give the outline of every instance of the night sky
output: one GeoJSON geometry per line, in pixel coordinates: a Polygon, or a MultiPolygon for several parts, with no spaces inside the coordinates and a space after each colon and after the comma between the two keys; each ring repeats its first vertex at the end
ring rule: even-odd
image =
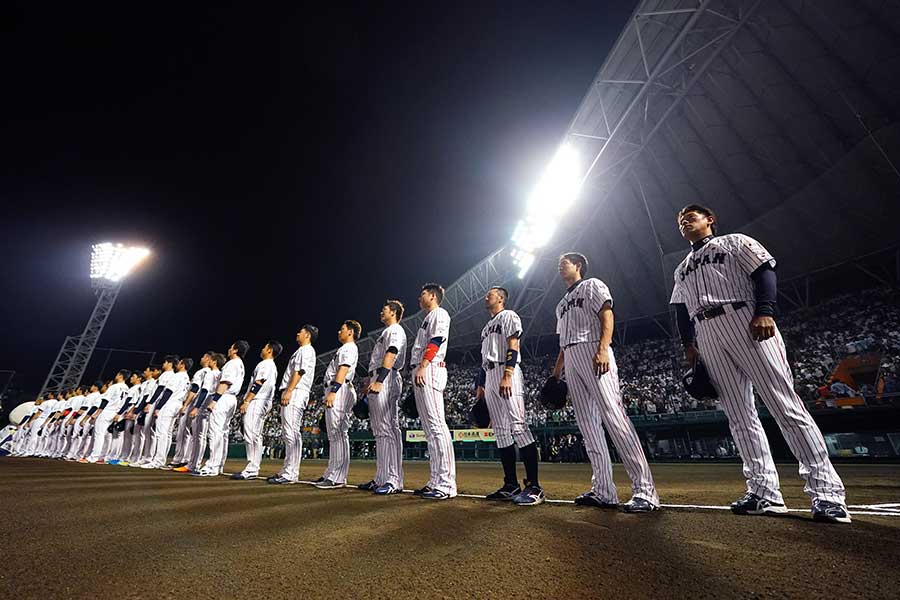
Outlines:
{"type": "Polygon", "coordinates": [[[379,326],[378,313],[385,297],[399,297],[413,313],[419,286],[430,279],[448,285],[470,266],[507,241],[529,191],[557,145],[588,86],[635,6],[633,1],[558,3],[373,3],[307,10],[294,3],[278,9],[259,2],[201,8],[193,3],[119,3],[3,4],[0,47],[4,57],[0,183],[3,296],[0,369],[16,369],[15,385],[37,392],[65,335],[79,335],[95,302],[88,278],[90,244],[106,240],[147,244],[155,254],[127,281],[101,339],[103,346],[197,355],[207,348],[223,350],[237,337],[251,341],[250,364],[267,338],[280,339],[291,352],[295,330],[306,321],[321,327],[320,352],[335,347],[339,321],[354,317],[368,330],[379,326]]]}

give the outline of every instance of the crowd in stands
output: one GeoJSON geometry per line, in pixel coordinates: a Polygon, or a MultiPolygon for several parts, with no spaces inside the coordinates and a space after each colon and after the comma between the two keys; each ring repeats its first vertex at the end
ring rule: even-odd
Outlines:
{"type": "MultiPolygon", "coordinates": [[[[863,396],[869,401],[898,392],[898,369],[900,365],[900,311],[897,294],[886,287],[844,294],[814,307],[786,312],[778,321],[788,349],[797,391],[803,400],[813,403],[826,397],[863,396]],[[878,352],[880,363],[877,374],[867,383],[852,387],[850,382],[832,378],[832,372],[839,361],[847,356],[878,352]]],[[[628,414],[634,417],[652,418],[659,415],[716,409],[715,401],[699,401],[689,396],[682,387],[681,378],[685,366],[682,362],[680,344],[669,339],[649,339],[615,348],[624,403],[628,414]]],[[[539,402],[540,389],[553,367],[556,355],[547,355],[524,363],[527,420],[532,427],[574,422],[574,412],[570,402],[562,411],[546,411],[539,402]]],[[[453,428],[469,427],[468,413],[474,401],[473,388],[479,366],[449,364],[445,399],[447,423],[453,428]]],[[[544,457],[558,457],[561,462],[583,453],[583,444],[574,433],[544,444],[544,457]]],[[[314,433],[323,410],[319,385],[304,419],[304,426],[314,433]]],[[[266,424],[266,440],[280,440],[281,428],[276,402],[266,424]]],[[[419,421],[400,414],[401,428],[419,429],[419,421]]],[[[350,431],[368,430],[368,423],[353,417],[350,431]]],[[[237,418],[234,429],[235,437],[240,438],[237,418]]],[[[408,393],[410,383],[407,376],[403,393],[408,393]]]]}

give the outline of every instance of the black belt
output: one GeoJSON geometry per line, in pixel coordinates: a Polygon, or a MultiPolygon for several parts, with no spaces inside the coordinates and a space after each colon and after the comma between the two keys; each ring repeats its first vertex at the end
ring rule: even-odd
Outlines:
{"type": "Polygon", "coordinates": [[[725,306],[731,306],[733,310],[738,310],[747,306],[747,302],[741,301],[718,306],[702,311],[701,311],[694,315],[693,320],[698,322],[718,317],[723,315],[726,313],[725,306]]]}
{"type": "Polygon", "coordinates": [[[486,371],[489,371],[502,366],[504,366],[507,364],[504,362],[486,362],[488,363],[483,363],[482,366],[486,371]]]}

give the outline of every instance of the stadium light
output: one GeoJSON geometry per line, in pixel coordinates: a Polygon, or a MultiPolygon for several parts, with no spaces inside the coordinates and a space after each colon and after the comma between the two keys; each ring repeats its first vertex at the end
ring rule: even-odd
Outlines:
{"type": "Polygon", "coordinates": [[[131,271],[135,267],[151,253],[148,249],[137,247],[127,247],[121,244],[107,242],[92,245],[90,278],[94,282],[103,281],[113,283],[118,283],[128,275],[131,271]]]}
{"type": "Polygon", "coordinates": [[[555,232],[562,217],[575,201],[581,189],[583,182],[582,163],[577,150],[564,142],[560,147],[547,167],[529,198],[527,206],[527,215],[517,225],[512,237],[513,246],[512,254],[514,265],[519,268],[518,278],[524,278],[536,258],[537,251],[549,242],[555,232]]]}

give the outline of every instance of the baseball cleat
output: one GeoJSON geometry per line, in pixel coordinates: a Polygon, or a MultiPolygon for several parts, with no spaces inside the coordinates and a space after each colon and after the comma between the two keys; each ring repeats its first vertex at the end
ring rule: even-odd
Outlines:
{"type": "Polygon", "coordinates": [[[762,498],[755,494],[749,492],[744,496],[730,505],[731,510],[734,514],[743,515],[786,514],[788,511],[783,503],[777,503],[762,498]]]}
{"type": "Polygon", "coordinates": [[[295,484],[296,482],[280,476],[278,476],[267,479],[267,483],[277,485],[286,485],[295,484]]]}
{"type": "Polygon", "coordinates": [[[96,464],[106,464],[106,461],[104,459],[100,459],[96,461],[96,464]]]}
{"type": "Polygon", "coordinates": [[[173,470],[173,467],[170,465],[164,465],[159,467],[160,470],[173,470]]]}
{"type": "Polygon", "coordinates": [[[115,459],[113,459],[107,461],[107,464],[114,465],[118,465],[120,461],[115,459]]]}
{"type": "Polygon", "coordinates": [[[511,499],[513,503],[519,506],[535,506],[544,502],[545,496],[543,489],[537,485],[529,485],[523,491],[511,499]]]}
{"type": "Polygon", "coordinates": [[[358,489],[366,491],[370,491],[374,490],[377,486],[376,487],[376,482],[374,480],[370,480],[370,481],[366,483],[360,484],[357,487],[358,489]]]}
{"type": "Polygon", "coordinates": [[[660,508],[644,498],[634,497],[631,500],[622,505],[622,511],[629,513],[644,513],[658,511],[660,508]]]}
{"type": "Polygon", "coordinates": [[[77,462],[82,464],[86,464],[89,462],[88,460],[84,458],[81,458],[77,460],[77,462]]]}
{"type": "Polygon", "coordinates": [[[392,483],[386,483],[382,485],[377,487],[373,490],[374,494],[379,495],[386,495],[399,494],[402,490],[397,488],[392,483]]]}
{"type": "Polygon", "coordinates": [[[614,502],[607,502],[601,499],[596,493],[591,490],[580,495],[574,499],[574,504],[581,506],[588,506],[600,508],[618,508],[618,503],[614,502]]]}
{"type": "Polygon", "coordinates": [[[323,477],[319,477],[311,482],[313,485],[321,483],[325,481],[325,478],[323,477]]]}
{"type": "Polygon", "coordinates": [[[146,469],[150,470],[152,469],[156,469],[156,466],[151,463],[145,463],[147,464],[142,464],[141,467],[142,469],[146,469]]]}
{"type": "Polygon", "coordinates": [[[186,466],[181,466],[171,469],[175,472],[181,473],[185,473],[190,472],[190,469],[186,466]]]}
{"type": "Polygon", "coordinates": [[[316,484],[315,483],[315,487],[322,489],[336,489],[345,487],[345,483],[337,483],[329,479],[324,479],[324,480],[316,484]]]}
{"type": "Polygon", "coordinates": [[[507,483],[494,492],[485,496],[486,499],[491,500],[512,501],[518,494],[522,493],[522,489],[516,484],[507,483]]]}
{"type": "Polygon", "coordinates": [[[817,499],[813,501],[812,512],[813,520],[818,522],[839,523],[851,523],[851,517],[845,506],[841,504],[829,501],[817,499]]]}
{"type": "Polygon", "coordinates": [[[440,490],[436,489],[431,489],[430,491],[424,492],[421,496],[422,498],[434,500],[445,500],[450,499],[450,495],[440,490]]]}
{"type": "Polygon", "coordinates": [[[230,476],[231,481],[232,480],[249,480],[254,478],[252,477],[246,476],[242,473],[235,473],[230,476]]]}
{"type": "Polygon", "coordinates": [[[416,489],[412,492],[414,496],[422,497],[424,494],[432,491],[432,488],[430,486],[426,485],[421,488],[416,489]]]}

